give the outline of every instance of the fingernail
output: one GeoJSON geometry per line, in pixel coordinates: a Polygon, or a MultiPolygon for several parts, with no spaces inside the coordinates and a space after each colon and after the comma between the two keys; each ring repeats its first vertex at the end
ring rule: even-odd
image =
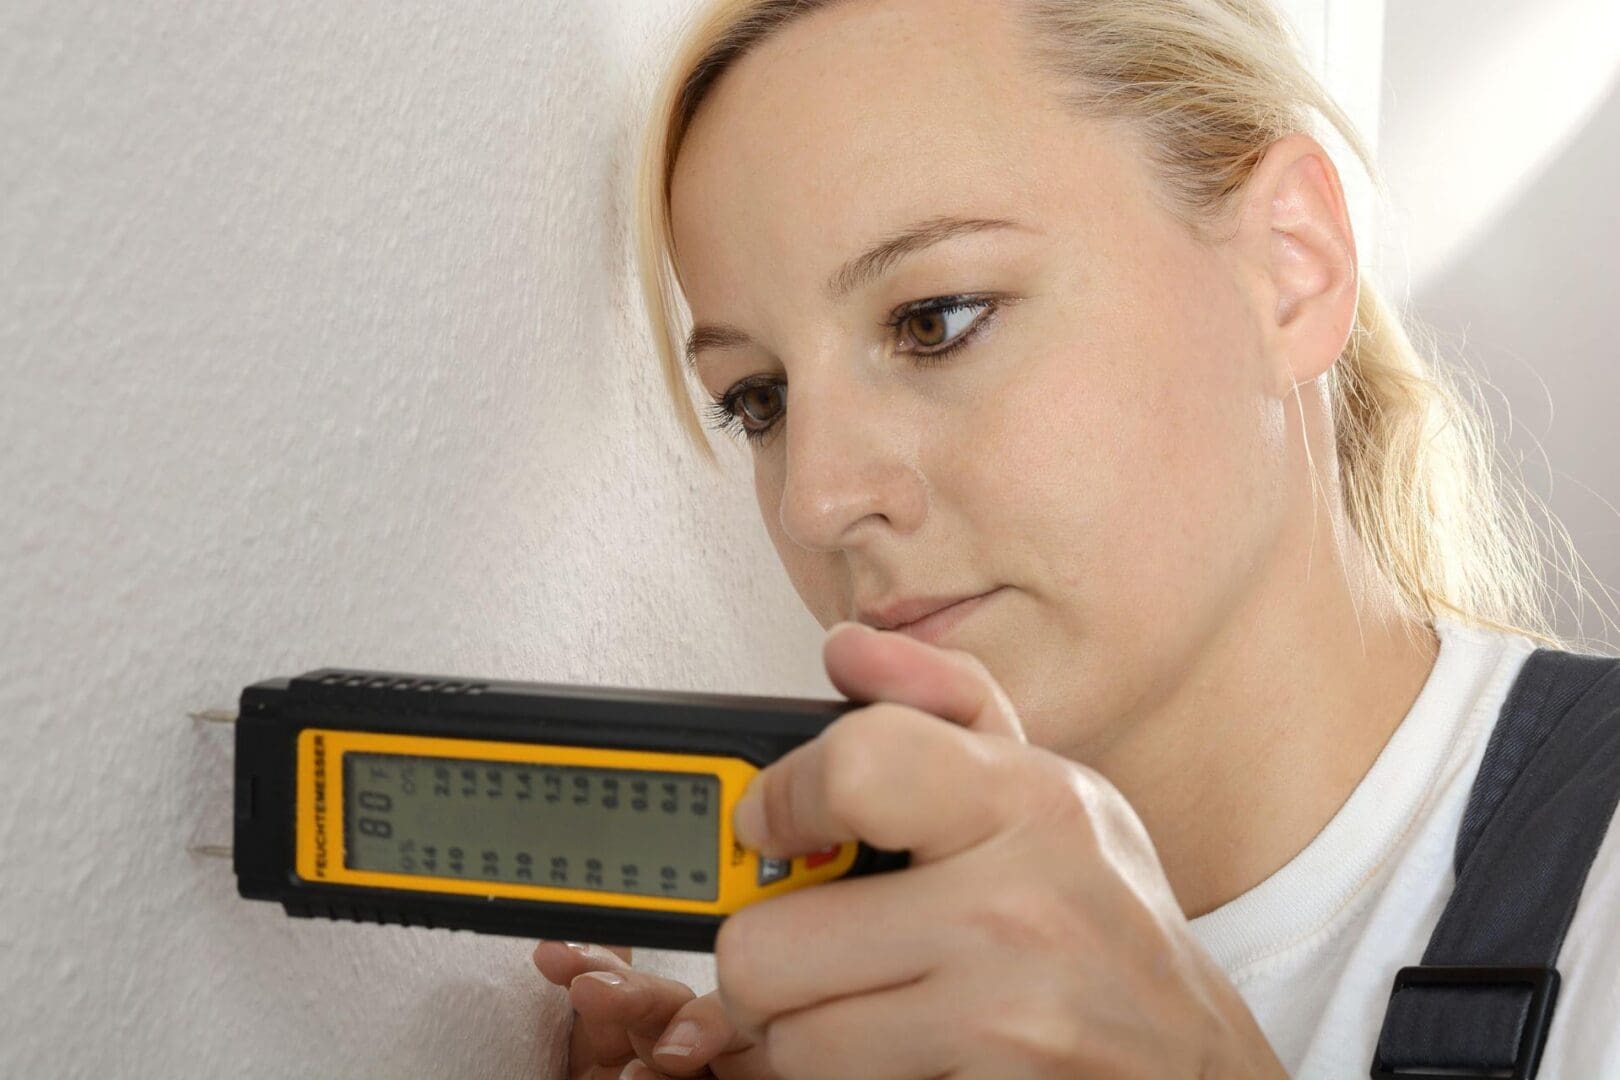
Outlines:
{"type": "Polygon", "coordinates": [[[864,629],[872,629],[863,623],[846,620],[841,620],[828,629],[825,636],[830,637],[840,629],[845,626],[853,626],[860,627],[864,629]]]}
{"type": "Polygon", "coordinates": [[[761,848],[767,839],[765,816],[757,783],[746,792],[737,805],[734,814],[734,824],[737,842],[747,847],[757,849],[761,848]]]}
{"type": "Polygon", "coordinates": [[[570,982],[570,988],[581,979],[590,978],[611,986],[617,986],[625,981],[622,976],[610,972],[596,971],[581,973],[570,982]]]}
{"type": "Polygon", "coordinates": [[[638,1060],[631,1060],[620,1073],[620,1080],[645,1080],[656,1075],[644,1063],[638,1060]]]}
{"type": "Polygon", "coordinates": [[[682,1020],[654,1048],[653,1054],[685,1057],[693,1052],[698,1042],[700,1029],[696,1022],[689,1020],[682,1020]]]}
{"type": "Polygon", "coordinates": [[[592,954],[592,947],[588,944],[569,941],[564,941],[566,947],[579,953],[587,956],[592,954]]]}

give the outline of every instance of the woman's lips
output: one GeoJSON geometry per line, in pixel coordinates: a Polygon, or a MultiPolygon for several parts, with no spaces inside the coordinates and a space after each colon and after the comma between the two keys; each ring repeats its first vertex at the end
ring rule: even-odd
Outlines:
{"type": "Polygon", "coordinates": [[[958,602],[915,621],[892,628],[892,632],[901,633],[919,640],[936,643],[1002,590],[998,588],[958,602]]]}

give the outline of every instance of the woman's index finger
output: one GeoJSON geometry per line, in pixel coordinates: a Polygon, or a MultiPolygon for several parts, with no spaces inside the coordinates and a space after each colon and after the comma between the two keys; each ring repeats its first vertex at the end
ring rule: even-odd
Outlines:
{"type": "Polygon", "coordinates": [[[732,819],[738,842],[769,857],[784,858],[858,840],[885,850],[907,850],[915,863],[935,861],[982,842],[1008,826],[1019,802],[1003,790],[1014,771],[1006,768],[1006,757],[1025,749],[1008,740],[986,737],[911,707],[877,704],[845,713],[817,737],[798,746],[752,778],[732,819]]]}
{"type": "Polygon", "coordinates": [[[888,702],[907,705],[979,733],[1007,736],[1022,742],[1028,741],[1009,697],[983,663],[965,650],[943,648],[896,632],[880,630],[859,623],[841,622],[832,627],[823,643],[823,659],[830,680],[838,690],[856,702],[888,702]]]}

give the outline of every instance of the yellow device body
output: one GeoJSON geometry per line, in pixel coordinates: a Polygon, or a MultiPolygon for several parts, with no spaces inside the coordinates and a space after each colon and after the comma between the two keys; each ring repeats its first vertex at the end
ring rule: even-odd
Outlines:
{"type": "MultiPolygon", "coordinates": [[[[758,852],[736,843],[731,824],[734,806],[759,768],[737,757],[399,734],[305,727],[297,737],[295,871],[304,881],[462,896],[497,897],[664,912],[727,915],[756,900],[842,876],[856,860],[858,844],[852,842],[786,860],[763,860],[758,852]],[[353,868],[345,863],[345,838],[353,835],[343,762],[346,754],[386,755],[420,760],[426,769],[431,761],[453,760],[474,768],[487,763],[622,771],[627,774],[689,774],[718,780],[715,899],[707,900],[616,891],[607,884],[583,887],[353,868]]],[[[536,855],[536,872],[545,865],[536,855]]]]}

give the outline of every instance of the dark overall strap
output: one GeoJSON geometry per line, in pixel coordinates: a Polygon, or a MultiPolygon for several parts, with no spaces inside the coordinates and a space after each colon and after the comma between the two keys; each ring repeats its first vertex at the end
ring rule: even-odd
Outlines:
{"type": "Polygon", "coordinates": [[[1396,976],[1371,1071],[1372,1077],[1534,1077],[1558,990],[1557,957],[1591,864],[1620,798],[1620,660],[1539,648],[1528,656],[1494,727],[1459,830],[1455,855],[1456,886],[1438,921],[1419,966],[1402,968],[1396,976]]]}

